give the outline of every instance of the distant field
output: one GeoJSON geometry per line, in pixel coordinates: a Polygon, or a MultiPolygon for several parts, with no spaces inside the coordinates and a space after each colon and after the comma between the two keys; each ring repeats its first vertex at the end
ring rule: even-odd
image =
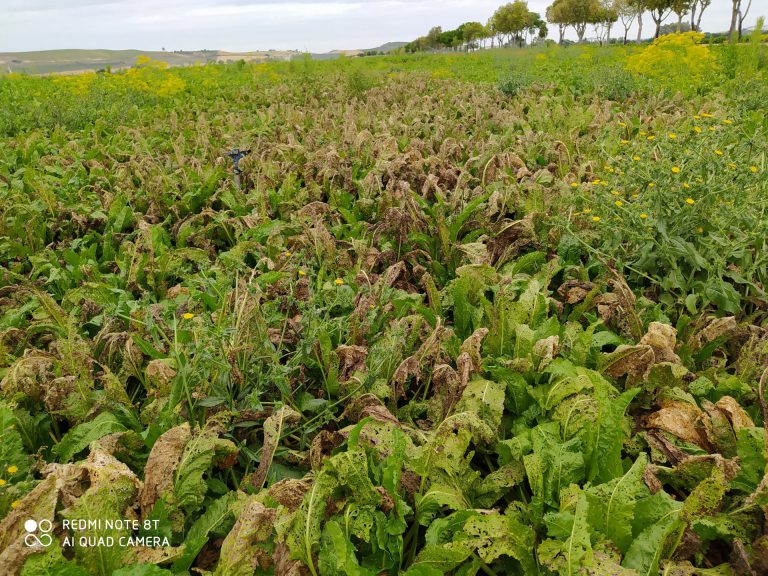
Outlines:
{"type": "MultiPolygon", "coordinates": [[[[246,61],[251,62],[262,62],[285,61],[300,57],[304,54],[296,50],[274,50],[243,52],[232,52],[213,50],[174,52],[131,50],[97,50],[70,49],[27,52],[10,52],[0,53],[0,74],[11,72],[32,74],[73,73],[110,68],[114,70],[127,68],[135,64],[137,58],[143,56],[175,66],[187,66],[199,63],[246,61]]],[[[312,59],[335,59],[341,55],[354,56],[361,54],[366,50],[338,50],[323,54],[311,54],[312,59]]],[[[371,50],[387,52],[405,44],[401,42],[392,42],[371,50]]]]}

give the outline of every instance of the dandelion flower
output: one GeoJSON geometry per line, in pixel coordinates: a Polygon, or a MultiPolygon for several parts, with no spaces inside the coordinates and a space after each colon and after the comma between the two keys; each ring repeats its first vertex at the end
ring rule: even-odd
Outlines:
{"type": "Polygon", "coordinates": [[[298,273],[298,275],[303,277],[306,276],[306,272],[303,270],[299,270],[298,273]]]}
{"type": "Polygon", "coordinates": [[[714,126],[710,126],[709,129],[709,131],[713,132],[717,130],[716,129],[714,126]]]}
{"type": "Polygon", "coordinates": [[[653,188],[655,187],[655,183],[651,182],[648,184],[648,188],[653,188]]]}
{"type": "Polygon", "coordinates": [[[577,217],[581,215],[581,212],[576,212],[572,214],[574,215],[572,216],[577,217]]]}
{"type": "Polygon", "coordinates": [[[598,216],[593,216],[592,219],[593,222],[598,222],[602,219],[598,216]]]}
{"type": "Polygon", "coordinates": [[[616,199],[615,204],[617,207],[621,207],[623,206],[623,202],[621,200],[617,200],[616,199]]]}
{"type": "Polygon", "coordinates": [[[10,474],[14,474],[18,472],[18,467],[14,465],[7,467],[7,472],[10,474]]]}
{"type": "Polygon", "coordinates": [[[626,123],[622,122],[618,122],[618,125],[622,127],[626,127],[627,125],[626,123]]]}
{"type": "Polygon", "coordinates": [[[286,251],[284,255],[288,258],[292,256],[292,253],[290,251],[286,251]]]}
{"type": "Polygon", "coordinates": [[[733,124],[732,120],[727,119],[722,122],[727,125],[731,125],[733,124]]]}
{"type": "Polygon", "coordinates": [[[630,196],[635,199],[639,197],[639,194],[638,193],[634,193],[630,196]]]}
{"type": "Polygon", "coordinates": [[[338,286],[344,285],[344,280],[340,278],[338,278],[335,280],[335,284],[338,286]]]}
{"type": "Polygon", "coordinates": [[[642,219],[647,219],[648,217],[649,216],[645,213],[642,213],[638,216],[642,219]]]}
{"type": "Polygon", "coordinates": [[[688,189],[690,188],[690,185],[686,182],[687,183],[683,183],[682,186],[683,188],[688,189]]]}
{"type": "Polygon", "coordinates": [[[590,208],[585,208],[583,211],[584,214],[588,214],[592,212],[592,209],[590,208]]]}
{"type": "Polygon", "coordinates": [[[758,171],[758,170],[757,166],[750,166],[749,170],[753,173],[757,173],[758,171]]]}
{"type": "Polygon", "coordinates": [[[679,167],[675,166],[674,165],[671,169],[672,173],[676,173],[674,174],[680,173],[681,169],[679,167]]]}
{"type": "Polygon", "coordinates": [[[713,152],[717,155],[722,157],[723,153],[721,150],[717,149],[713,152]]]}
{"type": "Polygon", "coordinates": [[[573,182],[572,184],[571,182],[571,187],[573,188],[577,188],[579,184],[577,182],[573,182]]]}
{"type": "Polygon", "coordinates": [[[612,190],[611,193],[612,195],[617,196],[619,195],[619,192],[616,190],[612,190]]]}
{"type": "Polygon", "coordinates": [[[0,486],[2,486],[6,484],[6,481],[4,479],[0,478],[0,486]]]}
{"type": "Polygon", "coordinates": [[[728,167],[731,169],[736,169],[737,167],[738,166],[734,163],[732,162],[728,164],[728,167]]]}
{"type": "Polygon", "coordinates": [[[702,131],[702,129],[700,127],[696,126],[695,125],[694,130],[697,133],[701,133],[702,131]]]}
{"type": "Polygon", "coordinates": [[[640,136],[644,136],[648,133],[644,131],[640,131],[639,134],[640,136]]]}
{"type": "Polygon", "coordinates": [[[698,227],[697,230],[698,233],[701,234],[704,232],[704,228],[702,227],[698,227]]]}
{"type": "Polygon", "coordinates": [[[629,142],[629,140],[623,140],[623,138],[620,142],[622,143],[620,144],[628,144],[629,142]]]}
{"type": "Polygon", "coordinates": [[[374,309],[375,307],[376,306],[372,303],[370,304],[369,305],[369,309],[374,309]]]}
{"type": "Polygon", "coordinates": [[[14,500],[11,504],[11,508],[14,509],[18,507],[21,503],[21,500],[14,500]]]}
{"type": "Polygon", "coordinates": [[[712,118],[713,116],[712,114],[706,113],[700,113],[701,117],[708,118],[712,118]]]}
{"type": "Polygon", "coordinates": [[[690,198],[686,198],[686,204],[690,205],[694,205],[695,204],[695,200],[689,197],[690,198]]]}
{"type": "Polygon", "coordinates": [[[694,115],[693,118],[695,119],[699,119],[702,117],[699,115],[694,115]]]}
{"type": "Polygon", "coordinates": [[[183,318],[188,320],[194,318],[194,314],[192,313],[187,312],[182,315],[183,318]]]}
{"type": "Polygon", "coordinates": [[[638,156],[634,156],[631,158],[635,161],[639,161],[640,159],[640,157],[638,156]]]}
{"type": "Polygon", "coordinates": [[[655,139],[655,136],[653,135],[649,135],[646,139],[650,141],[655,139]]]}
{"type": "Polygon", "coordinates": [[[678,136],[674,133],[669,133],[668,136],[671,139],[676,139],[677,137],[678,136]]]}

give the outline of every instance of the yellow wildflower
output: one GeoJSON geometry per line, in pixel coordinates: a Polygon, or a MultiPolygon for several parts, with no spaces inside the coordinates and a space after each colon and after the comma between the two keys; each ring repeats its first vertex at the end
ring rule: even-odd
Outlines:
{"type": "Polygon", "coordinates": [[[184,313],[182,316],[183,318],[188,320],[194,318],[194,314],[192,313],[184,313]]]}
{"type": "Polygon", "coordinates": [[[593,216],[592,219],[594,222],[598,222],[602,219],[598,216],[593,216]]]}
{"type": "Polygon", "coordinates": [[[722,157],[723,153],[721,150],[717,149],[713,152],[717,155],[722,157]]]}
{"type": "Polygon", "coordinates": [[[704,228],[702,227],[698,227],[697,230],[698,233],[701,234],[704,232],[704,228]]]}
{"type": "Polygon", "coordinates": [[[757,166],[750,166],[749,170],[753,173],[757,173],[758,171],[758,170],[757,166]]]}
{"type": "Polygon", "coordinates": [[[572,184],[571,182],[571,187],[574,188],[578,187],[578,183],[577,182],[573,182],[572,184]]]}
{"type": "Polygon", "coordinates": [[[335,280],[335,284],[338,286],[344,285],[344,280],[340,278],[338,278],[335,280]]]}
{"type": "Polygon", "coordinates": [[[690,188],[690,185],[686,182],[687,183],[683,183],[682,186],[683,188],[688,189],[690,188]]]}
{"type": "Polygon", "coordinates": [[[615,204],[617,207],[621,207],[623,206],[623,202],[621,200],[617,200],[616,199],[615,204]]]}
{"type": "Polygon", "coordinates": [[[611,193],[612,195],[617,196],[619,195],[619,192],[616,190],[612,190],[611,193]]]}
{"type": "Polygon", "coordinates": [[[710,126],[709,129],[709,131],[713,132],[716,131],[716,128],[712,126],[710,126]]]}
{"type": "Polygon", "coordinates": [[[646,139],[650,141],[655,139],[655,136],[653,135],[649,135],[646,139]]]}
{"type": "Polygon", "coordinates": [[[622,122],[618,122],[618,125],[622,127],[626,127],[627,126],[626,123],[622,122]]]}
{"type": "Polygon", "coordinates": [[[628,144],[629,142],[629,140],[623,140],[623,138],[620,142],[622,143],[620,144],[628,144]]]}
{"type": "Polygon", "coordinates": [[[731,169],[736,169],[737,167],[737,165],[735,163],[731,162],[728,165],[728,167],[731,169]]]}
{"type": "Polygon", "coordinates": [[[642,213],[638,216],[642,219],[647,219],[648,217],[649,216],[645,213],[642,213]]]}
{"type": "Polygon", "coordinates": [[[284,255],[288,258],[292,256],[292,253],[290,251],[286,251],[284,255]]]}
{"type": "Polygon", "coordinates": [[[21,501],[22,500],[14,500],[11,504],[11,508],[14,509],[18,507],[20,505],[21,501]]]}
{"type": "Polygon", "coordinates": [[[731,125],[733,124],[732,120],[727,119],[722,122],[725,122],[723,123],[727,125],[731,125]]]}
{"type": "Polygon", "coordinates": [[[7,472],[10,474],[14,474],[18,472],[18,467],[14,465],[12,465],[7,468],[7,472]]]}
{"type": "Polygon", "coordinates": [[[698,177],[696,177],[696,182],[698,183],[702,183],[704,182],[702,178],[698,177]]]}
{"type": "Polygon", "coordinates": [[[302,270],[299,270],[298,273],[298,275],[303,277],[306,276],[306,272],[302,270]]]}
{"type": "Polygon", "coordinates": [[[712,118],[713,116],[712,114],[706,113],[700,113],[701,117],[708,118],[712,118]]]}
{"type": "Polygon", "coordinates": [[[699,115],[694,115],[693,118],[695,119],[699,119],[702,117],[699,115]]]}
{"type": "Polygon", "coordinates": [[[648,133],[644,131],[640,131],[639,134],[640,136],[644,136],[648,133]]]}
{"type": "Polygon", "coordinates": [[[648,184],[648,188],[653,188],[655,187],[655,183],[651,182],[648,184]]]}
{"type": "Polygon", "coordinates": [[[674,133],[669,133],[668,136],[671,139],[676,139],[677,137],[678,136],[674,133]]]}
{"type": "Polygon", "coordinates": [[[638,193],[634,193],[630,196],[635,199],[639,197],[639,194],[638,193]]]}
{"type": "Polygon", "coordinates": [[[689,205],[691,205],[695,204],[695,200],[689,197],[689,198],[686,199],[686,203],[689,205]]]}
{"type": "Polygon", "coordinates": [[[0,478],[0,486],[2,486],[6,484],[6,481],[4,479],[0,478]]]}
{"type": "Polygon", "coordinates": [[[702,131],[702,129],[700,127],[696,126],[695,125],[694,130],[697,133],[701,133],[702,131]]]}
{"type": "Polygon", "coordinates": [[[584,214],[588,214],[592,212],[592,209],[590,208],[585,208],[583,211],[584,214]]]}
{"type": "Polygon", "coordinates": [[[632,159],[636,161],[639,161],[640,159],[640,157],[638,156],[633,156],[632,159]]]}
{"type": "Polygon", "coordinates": [[[676,173],[674,174],[680,173],[681,169],[679,167],[675,166],[674,165],[671,169],[672,173],[676,173]]]}

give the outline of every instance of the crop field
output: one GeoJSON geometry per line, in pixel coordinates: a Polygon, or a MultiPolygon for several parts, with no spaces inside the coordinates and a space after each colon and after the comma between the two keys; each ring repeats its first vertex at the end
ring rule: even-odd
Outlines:
{"type": "Polygon", "coordinates": [[[145,59],[123,72],[50,77],[0,76],[0,574],[29,576],[474,575],[768,575],[768,123],[768,47],[757,42],[709,47],[691,33],[666,36],[647,46],[581,46],[259,64],[240,63],[172,69],[145,59]],[[238,188],[227,151],[247,148],[238,188]]]}

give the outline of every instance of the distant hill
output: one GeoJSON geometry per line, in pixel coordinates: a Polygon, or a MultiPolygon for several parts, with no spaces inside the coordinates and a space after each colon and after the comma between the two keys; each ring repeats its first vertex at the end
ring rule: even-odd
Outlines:
{"type": "Polygon", "coordinates": [[[396,50],[405,46],[409,43],[405,42],[388,42],[378,47],[364,50],[365,51],[379,51],[387,53],[396,50]]]}
{"type": "Polygon", "coordinates": [[[60,73],[71,73],[109,68],[116,70],[132,66],[140,55],[166,62],[172,66],[183,66],[216,61],[218,51],[172,52],[129,50],[101,50],[67,49],[65,50],[56,50],[12,53],[0,53],[0,70],[33,74],[60,73]]]}
{"type": "MultiPolygon", "coordinates": [[[[284,61],[303,57],[303,53],[296,50],[275,50],[244,52],[229,52],[214,50],[166,52],[162,51],[65,49],[44,51],[0,53],[0,73],[15,72],[32,74],[75,73],[109,68],[117,70],[133,66],[139,56],[146,56],[167,63],[172,66],[189,66],[197,63],[228,62],[242,60],[253,62],[284,61]]],[[[338,50],[321,54],[311,54],[311,58],[320,60],[337,58],[341,55],[356,56],[369,51],[388,52],[404,46],[405,42],[390,42],[378,47],[364,50],[338,50]]]]}

